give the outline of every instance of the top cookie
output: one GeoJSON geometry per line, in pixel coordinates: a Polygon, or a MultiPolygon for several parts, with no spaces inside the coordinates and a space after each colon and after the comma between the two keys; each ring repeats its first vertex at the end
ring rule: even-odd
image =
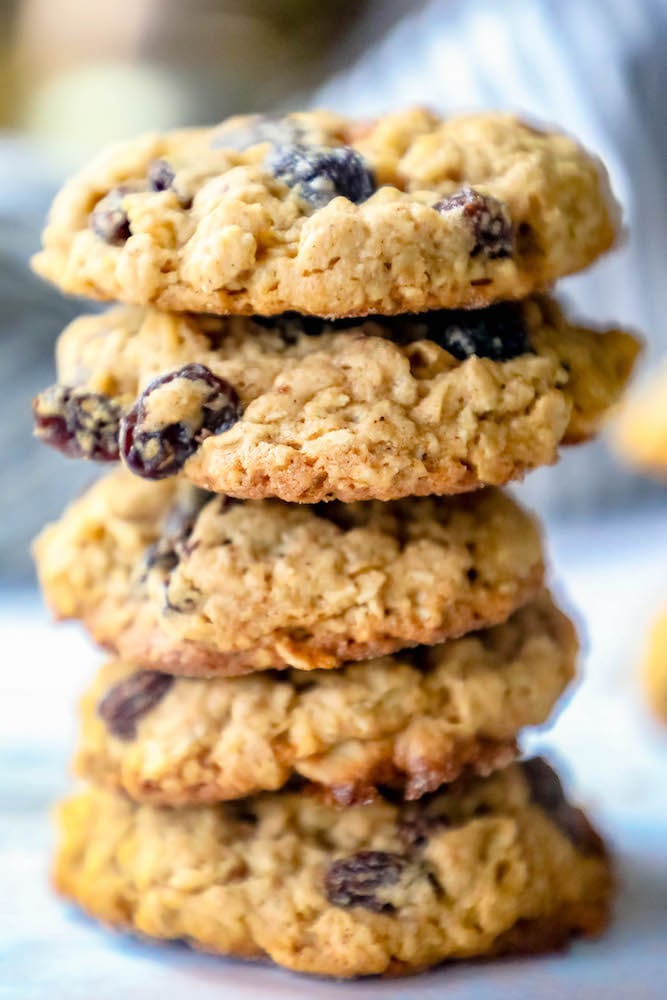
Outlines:
{"type": "Polygon", "coordinates": [[[147,135],[103,152],[66,185],[54,201],[41,252],[32,260],[35,270],[67,292],[179,311],[268,315],[290,310],[330,317],[422,311],[435,308],[480,307],[502,299],[516,299],[586,266],[613,244],[618,213],[601,163],[566,136],[536,130],[508,115],[480,114],[444,120],[426,110],[414,109],[359,123],[321,111],[279,117],[254,115],[230,118],[219,126],[147,135]]]}

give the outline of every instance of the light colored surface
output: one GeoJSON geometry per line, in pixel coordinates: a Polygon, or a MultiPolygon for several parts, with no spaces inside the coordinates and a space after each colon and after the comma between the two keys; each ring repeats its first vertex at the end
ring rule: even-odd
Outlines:
{"type": "Polygon", "coordinates": [[[601,942],[577,945],[567,956],[445,968],[416,979],[341,985],[296,977],[282,971],[194,955],[181,946],[154,947],[104,932],[52,897],[45,888],[50,832],[46,820],[48,805],[66,787],[65,762],[73,734],[73,703],[96,661],[74,626],[53,629],[33,603],[4,598],[0,621],[4,668],[0,685],[0,901],[0,997],[15,1000],[117,1000],[148,1000],[188,996],[188,1000],[288,998],[318,1000],[340,997],[424,1000],[439,997],[485,1000],[560,998],[663,998],[667,926],[667,735],[654,726],[643,707],[635,676],[647,624],[667,594],[667,508],[645,517],[610,520],[565,529],[555,524],[551,546],[560,579],[567,581],[567,593],[587,621],[588,647],[585,678],[552,733],[538,735],[532,743],[555,748],[574,789],[593,812],[617,847],[621,887],[616,924],[601,942]]]}

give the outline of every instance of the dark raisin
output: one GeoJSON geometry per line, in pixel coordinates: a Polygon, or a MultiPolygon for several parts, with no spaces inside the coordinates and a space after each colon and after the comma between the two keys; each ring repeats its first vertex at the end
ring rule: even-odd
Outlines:
{"type": "Polygon", "coordinates": [[[99,461],[115,461],[119,459],[118,439],[121,411],[117,403],[105,396],[78,388],[54,385],[38,395],[33,402],[34,425],[35,433],[40,440],[70,457],[81,458],[99,461]]]}
{"type": "Polygon", "coordinates": [[[138,722],[161,701],[173,684],[174,676],[157,671],[149,670],[140,670],[112,687],[98,704],[98,714],[105,723],[110,733],[121,740],[135,739],[138,722]]]}
{"type": "Polygon", "coordinates": [[[521,306],[515,303],[501,303],[482,309],[460,310],[437,310],[427,313],[402,318],[394,322],[394,332],[397,340],[431,339],[462,362],[473,355],[500,362],[506,361],[531,351],[530,343],[521,306]]]}
{"type": "Polygon", "coordinates": [[[450,823],[445,816],[430,816],[422,812],[408,813],[404,814],[399,821],[398,826],[399,837],[407,850],[415,850],[425,846],[433,834],[446,828],[450,823]]]}
{"type": "Polygon", "coordinates": [[[566,800],[562,784],[557,774],[543,757],[535,757],[523,761],[521,765],[524,776],[530,788],[531,799],[548,812],[558,809],[566,800]]]}
{"type": "Polygon", "coordinates": [[[211,434],[218,434],[230,428],[240,417],[242,412],[238,395],[233,386],[225,380],[217,377],[205,366],[192,363],[178,370],[159,377],[149,384],[127,415],[122,419],[120,429],[120,452],[127,466],[138,475],[151,479],[161,479],[178,472],[204,439],[211,434]]]}
{"type": "Polygon", "coordinates": [[[124,196],[129,192],[129,188],[121,186],[110,191],[105,197],[100,200],[90,215],[89,223],[96,235],[109,244],[119,246],[123,245],[132,234],[131,227],[128,216],[122,204],[124,196]]]}
{"type": "Polygon", "coordinates": [[[146,550],[144,558],[144,563],[147,570],[158,569],[168,574],[173,569],[178,565],[179,560],[179,556],[174,546],[169,539],[159,539],[158,541],[149,546],[146,550]]]}
{"type": "Polygon", "coordinates": [[[187,549],[187,542],[194,528],[198,516],[203,507],[214,495],[193,487],[188,492],[186,497],[180,499],[169,512],[164,522],[160,539],[147,549],[144,560],[147,569],[157,568],[167,573],[174,569],[183,554],[187,549]]]}
{"type": "Polygon", "coordinates": [[[151,162],[148,168],[147,177],[149,189],[154,192],[160,192],[169,190],[173,191],[183,208],[189,208],[192,203],[192,198],[178,191],[175,185],[175,173],[173,169],[167,161],[162,159],[158,159],[151,162]]]}
{"type": "Polygon", "coordinates": [[[490,196],[481,194],[467,185],[458,193],[436,203],[433,207],[442,214],[458,209],[462,209],[464,217],[470,226],[475,240],[471,254],[474,257],[482,253],[491,259],[504,258],[512,255],[514,247],[512,224],[507,208],[504,203],[490,196]]]}
{"type": "Polygon", "coordinates": [[[266,162],[268,169],[314,208],[320,208],[337,196],[342,196],[355,203],[360,203],[371,197],[376,187],[374,175],[360,154],[350,146],[328,147],[297,145],[281,145],[274,148],[267,158],[266,162]]]}
{"type": "Polygon", "coordinates": [[[231,148],[241,152],[257,144],[267,142],[273,145],[280,144],[294,144],[303,143],[307,138],[307,131],[304,125],[292,118],[276,114],[258,114],[249,117],[245,122],[232,128],[224,128],[213,135],[210,144],[211,148],[231,148]]]}
{"type": "Polygon", "coordinates": [[[505,361],[532,351],[521,305],[507,301],[481,309],[459,310],[435,310],[421,314],[403,314],[395,317],[367,316],[363,318],[351,317],[330,320],[323,317],[309,316],[288,312],[274,316],[253,316],[253,322],[260,327],[277,332],[286,344],[295,344],[300,335],[316,336],[329,331],[340,331],[361,326],[365,322],[375,322],[387,336],[401,344],[423,339],[433,340],[461,361],[475,355],[497,361],[505,361]]]}
{"type": "Polygon", "coordinates": [[[284,342],[289,345],[296,343],[300,335],[313,336],[318,336],[325,332],[343,330],[358,326],[363,323],[364,319],[354,318],[327,319],[323,317],[304,315],[294,312],[285,312],[285,313],[273,316],[262,316],[256,315],[252,317],[254,323],[261,327],[278,333],[284,342]]]}
{"type": "Polygon", "coordinates": [[[380,851],[363,851],[351,856],[334,861],[326,873],[324,882],[327,899],[334,905],[347,908],[359,906],[377,913],[391,913],[395,909],[391,903],[382,902],[375,893],[377,889],[397,883],[407,864],[407,859],[399,854],[380,851]]]}
{"type": "Polygon", "coordinates": [[[604,851],[604,845],[600,837],[591,825],[583,812],[569,803],[566,797],[559,777],[544,758],[536,757],[521,762],[522,769],[530,789],[531,800],[546,813],[573,845],[584,853],[599,854],[604,851]]]}
{"type": "Polygon", "coordinates": [[[147,173],[147,177],[150,190],[157,192],[169,190],[172,186],[175,176],[173,169],[166,160],[162,159],[152,160],[149,166],[147,173]]]}

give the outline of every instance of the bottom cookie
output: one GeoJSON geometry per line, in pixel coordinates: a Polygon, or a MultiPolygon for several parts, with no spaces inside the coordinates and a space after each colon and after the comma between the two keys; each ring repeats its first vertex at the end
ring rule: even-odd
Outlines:
{"type": "Polygon", "coordinates": [[[292,970],[338,977],[407,973],[453,959],[545,951],[564,944],[574,935],[600,933],[609,917],[613,881],[604,846],[582,812],[567,803],[555,773],[539,758],[483,778],[464,780],[416,803],[398,805],[386,800],[339,810],[302,791],[268,794],[223,805],[174,809],[137,804],[98,787],[83,791],[64,802],[59,811],[60,837],[53,876],[57,889],[106,924],[162,939],[182,939],[202,950],[250,958],[267,957],[292,970]]]}

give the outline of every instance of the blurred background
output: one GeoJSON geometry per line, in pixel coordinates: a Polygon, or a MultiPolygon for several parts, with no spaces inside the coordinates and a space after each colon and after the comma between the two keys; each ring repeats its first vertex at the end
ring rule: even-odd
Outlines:
{"type": "MultiPolygon", "coordinates": [[[[29,402],[35,392],[53,380],[52,346],[59,329],[83,306],[67,301],[28,273],[27,259],[36,246],[47,207],[58,184],[102,143],[144,130],[213,121],[241,111],[320,105],[362,116],[420,102],[446,112],[488,107],[510,108],[570,130],[606,159],[630,229],[621,251],[600,263],[591,273],[562,283],[562,294],[593,322],[619,321],[641,329],[649,342],[645,366],[667,347],[664,230],[667,219],[667,127],[663,108],[667,82],[667,0],[430,0],[339,0],[334,4],[299,0],[0,0],[0,447],[4,456],[0,512],[0,583],[32,585],[28,543],[41,524],[57,515],[66,500],[94,476],[97,469],[67,461],[32,441],[29,402]]],[[[600,443],[567,455],[557,475],[548,469],[533,475],[520,490],[542,513],[580,520],[597,516],[600,510],[659,503],[660,490],[622,471],[600,443]]]]}
{"type": "MultiPolygon", "coordinates": [[[[28,550],[29,539],[99,471],[39,446],[31,437],[30,398],[53,379],[53,343],[64,323],[90,304],[68,301],[30,275],[27,265],[56,186],[101,144],[145,130],[214,121],[236,112],[324,105],[359,117],[418,102],[447,113],[498,106],[568,129],[607,161],[629,230],[621,248],[589,273],[563,282],[558,292],[592,323],[620,322],[640,329],[647,339],[644,372],[667,350],[667,285],[665,239],[667,220],[667,0],[206,0],[0,0],[0,513],[0,637],[4,666],[0,694],[0,923],[4,929],[0,979],[14,979],[13,997],[134,996],[221,996],[229,966],[163,947],[156,958],[137,944],[123,945],[63,911],[46,892],[47,808],[66,787],[66,762],[75,728],[74,704],[97,656],[76,624],[53,627],[38,602],[28,550]]],[[[558,468],[532,474],[519,491],[545,517],[556,574],[578,610],[586,658],[582,682],[545,740],[568,776],[568,784],[593,812],[613,841],[621,893],[616,924],[603,942],[537,969],[536,990],[525,977],[514,995],[548,996],[664,997],[664,953],[667,888],[667,730],[651,720],[639,679],[647,625],[667,597],[667,491],[620,468],[603,440],[568,453],[558,468]]],[[[481,996],[497,996],[513,973],[480,968],[481,996]]],[[[295,996],[292,980],[271,978],[272,996],[295,996]]],[[[444,976],[419,989],[444,995],[444,976]]],[[[529,750],[545,746],[541,732],[523,742],[529,750]]],[[[257,996],[251,970],[246,996],[257,996]]],[[[447,970],[447,996],[454,985],[447,970]]]]}

